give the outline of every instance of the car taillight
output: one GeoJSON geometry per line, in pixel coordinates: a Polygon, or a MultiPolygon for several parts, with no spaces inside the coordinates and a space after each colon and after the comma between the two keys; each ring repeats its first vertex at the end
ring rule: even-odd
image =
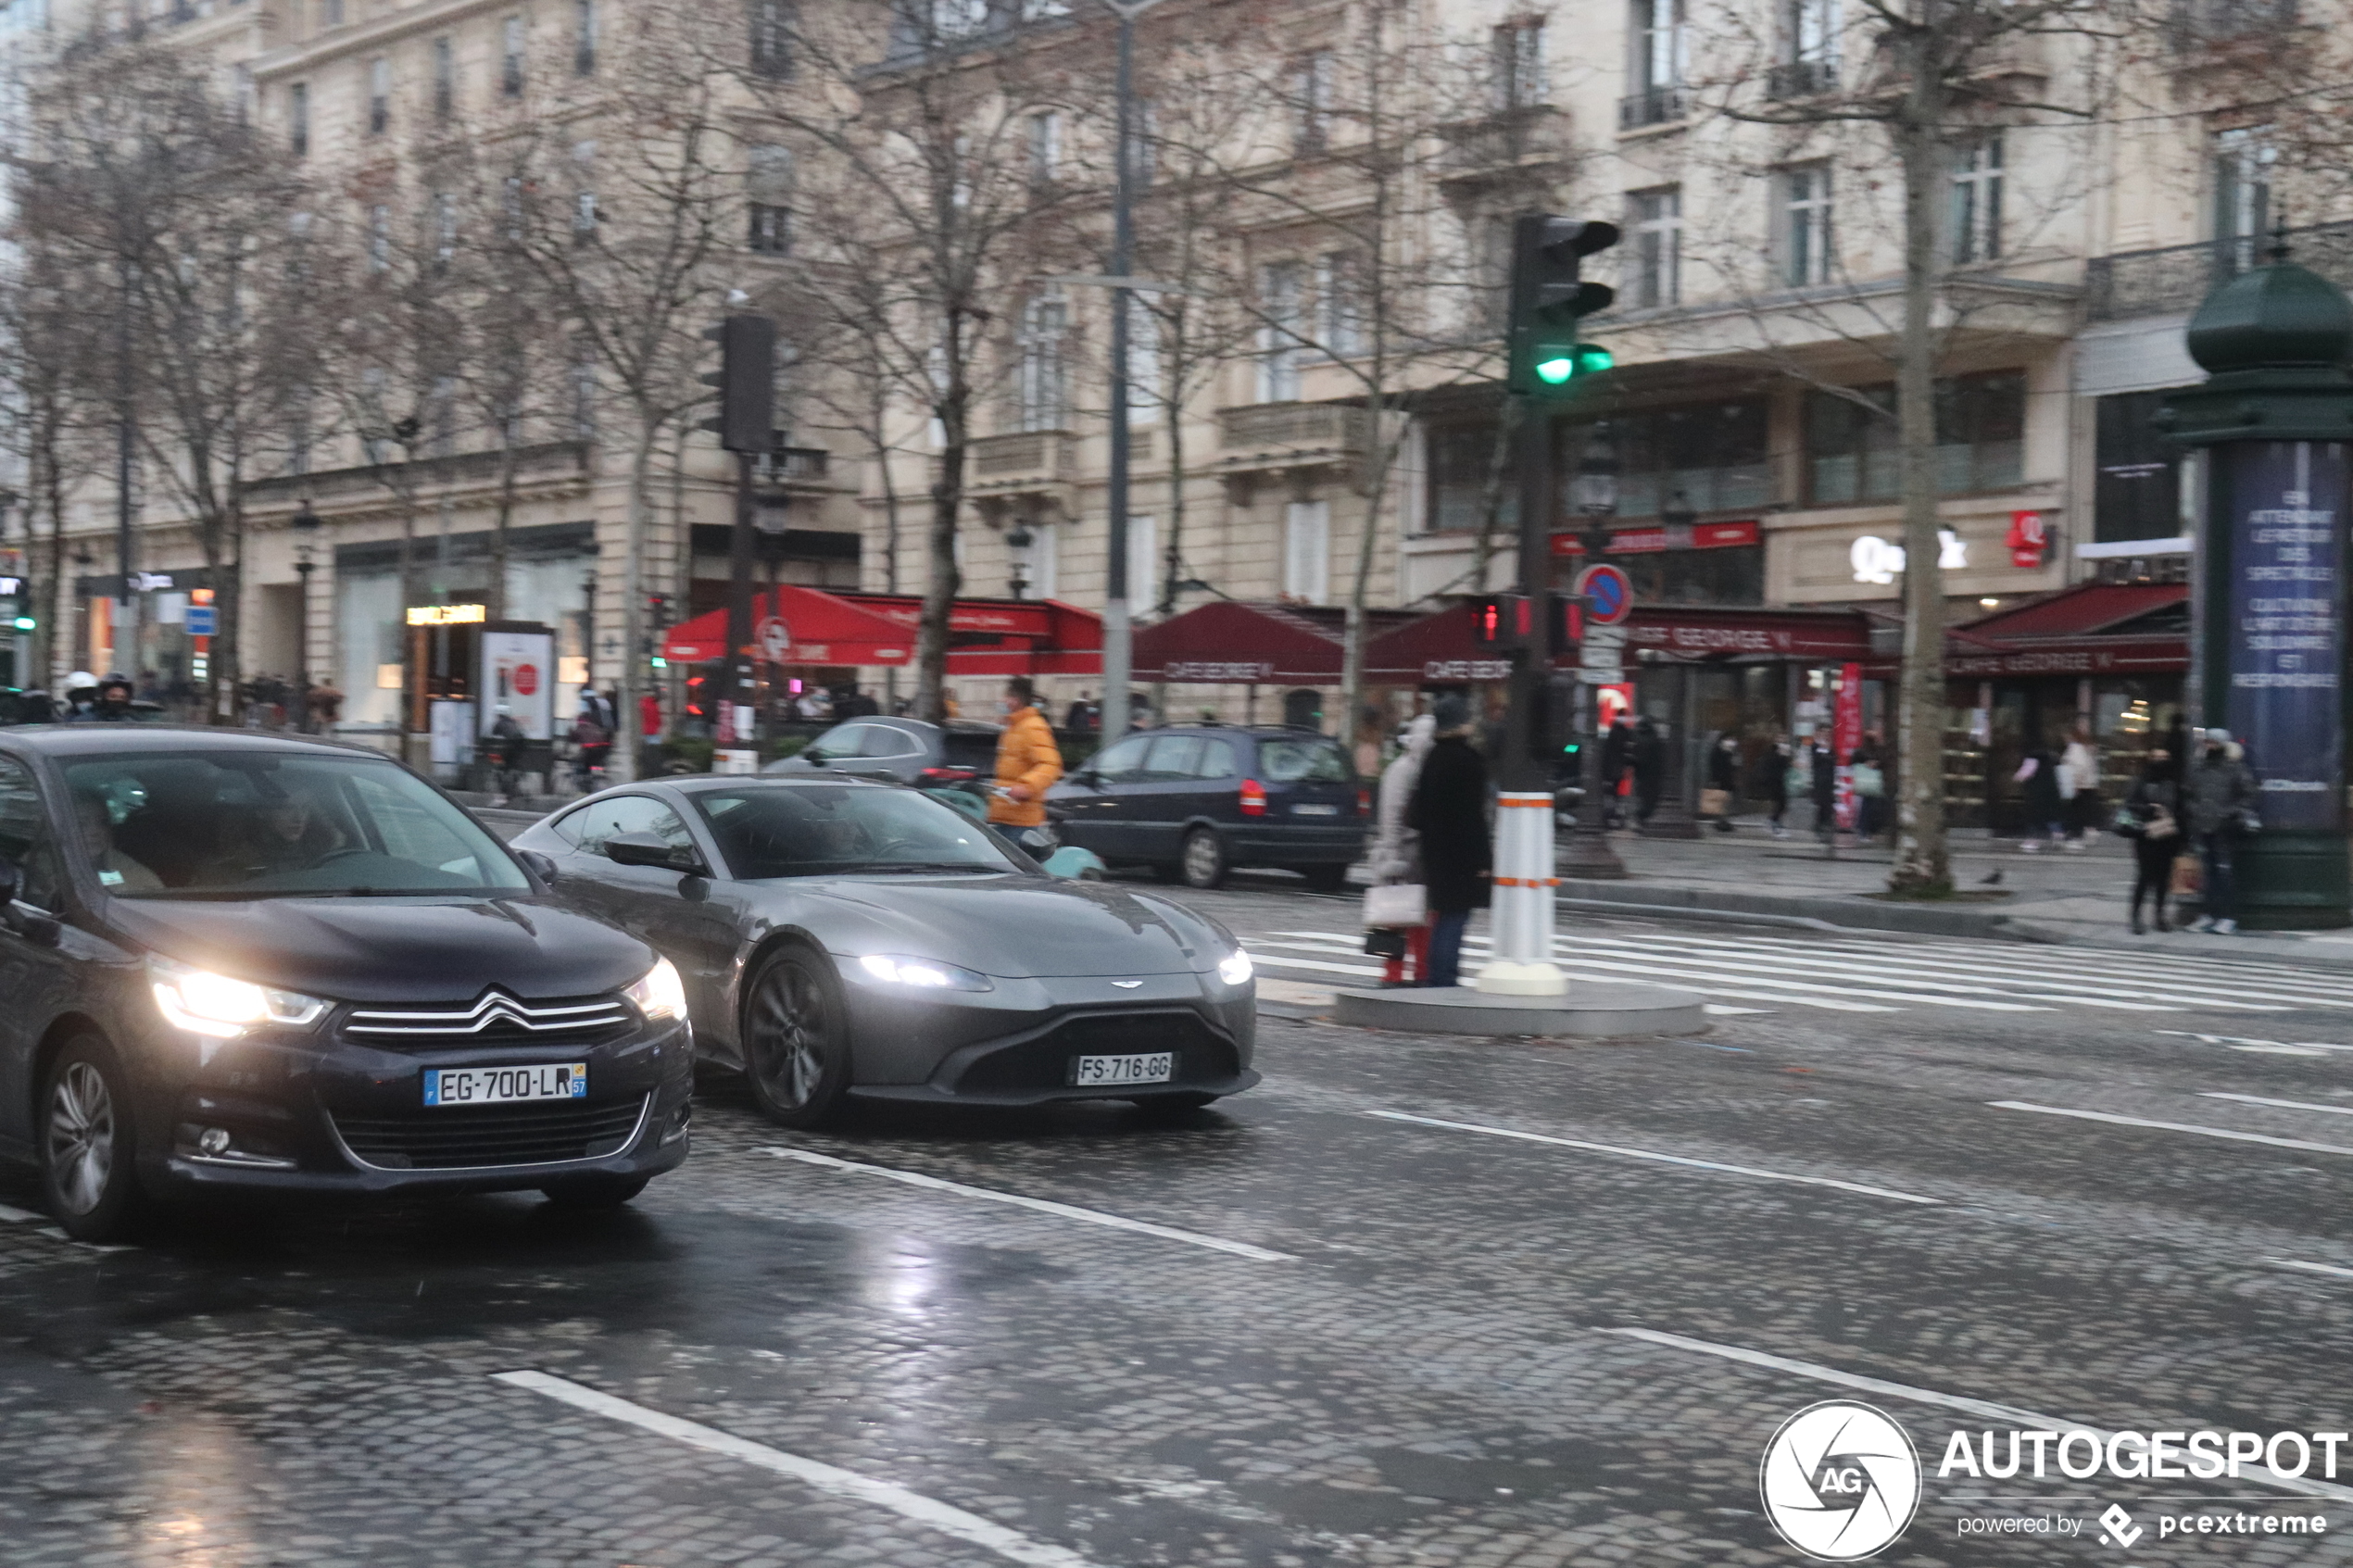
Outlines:
{"type": "Polygon", "coordinates": [[[918,775],[919,784],[932,787],[945,787],[969,783],[977,776],[976,769],[932,767],[921,770],[918,775]]]}
{"type": "Polygon", "coordinates": [[[1368,789],[1360,788],[1356,794],[1356,811],[1359,816],[1369,815],[1371,809],[1371,795],[1368,789]]]}
{"type": "Polygon", "coordinates": [[[1267,799],[1265,789],[1259,782],[1253,779],[1245,779],[1241,784],[1239,801],[1240,813],[1245,816],[1257,817],[1265,815],[1267,810],[1267,799]]]}

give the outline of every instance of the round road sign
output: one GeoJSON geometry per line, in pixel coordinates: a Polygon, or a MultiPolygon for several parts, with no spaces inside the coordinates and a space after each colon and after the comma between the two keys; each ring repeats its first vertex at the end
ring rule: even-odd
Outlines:
{"type": "Polygon", "coordinates": [[[1576,579],[1574,591],[1583,601],[1585,615],[1597,624],[1613,625],[1623,622],[1630,615],[1632,597],[1630,580],[1621,568],[1604,562],[1586,567],[1576,579]]]}

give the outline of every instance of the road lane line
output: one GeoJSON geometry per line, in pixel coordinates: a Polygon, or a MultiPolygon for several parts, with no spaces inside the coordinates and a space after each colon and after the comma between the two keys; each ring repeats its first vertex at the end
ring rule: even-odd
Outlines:
{"type": "Polygon", "coordinates": [[[2334,1106],[2259,1097],[2239,1093],[2213,1091],[2202,1093],[2202,1097],[2261,1106],[2283,1108],[2328,1114],[2353,1115],[2353,1106],[2334,1106]]]}
{"type": "Polygon", "coordinates": [[[848,1173],[880,1176],[911,1185],[1021,1207],[1062,1217],[1187,1243],[1263,1261],[1297,1261],[1294,1256],[1251,1245],[1062,1203],[958,1183],[915,1172],[849,1160],[806,1149],[763,1146],[752,1151],[848,1173]]]}
{"type": "Polygon", "coordinates": [[[1088,1560],[1065,1549],[1039,1542],[977,1515],[898,1486],[743,1438],[702,1424],[666,1414],[542,1372],[527,1370],[492,1374],[493,1380],[550,1398],[573,1407],[796,1479],[820,1491],[882,1508],[917,1524],[1034,1568],[1093,1568],[1088,1560]]]}
{"type": "Polygon", "coordinates": [[[2330,1265],[2310,1261],[2277,1259],[2264,1259],[2258,1261],[2264,1264],[2337,1277],[2353,1279],[2353,1268],[2330,1265]]]}
{"type": "MultiPolygon", "coordinates": [[[[1636,1327],[1617,1327],[1598,1332],[1731,1361],[1904,1401],[1939,1407],[2027,1430],[2083,1431],[2097,1435],[2105,1448],[2109,1432],[2095,1424],[2051,1417],[2021,1408],[1901,1384],[1762,1352],[1636,1327]]],[[[2353,1487],[2311,1479],[2274,1475],[2268,1469],[2245,1472],[2238,1479],[2276,1490],[2353,1502],[2353,1487]]]]}
{"type": "Polygon", "coordinates": [[[2247,1053],[2309,1056],[2325,1056],[2333,1052],[2353,1051],[2353,1047],[2320,1042],[2280,1042],[2256,1038],[2187,1031],[2159,1029],[2152,1032],[2161,1036],[2193,1039],[2208,1045],[2221,1045],[2247,1053]]]}
{"type": "Polygon", "coordinates": [[[1924,1205],[1942,1205],[1941,1199],[1831,1178],[1780,1173],[1723,1162],[1478,1124],[1467,1123],[1377,1109],[1365,1114],[1397,1122],[1476,1133],[1535,1143],[1785,1182],[1824,1186],[1864,1195],[1924,1205]]]}
{"type": "Polygon", "coordinates": [[[2352,1148],[2200,1125],[2145,1119],[2113,1113],[2045,1106],[2032,1103],[2004,1100],[1986,1103],[1994,1108],[2049,1114],[2151,1129],[2172,1131],[2222,1139],[2248,1142],[2296,1150],[2353,1156],[2352,1148]]]}

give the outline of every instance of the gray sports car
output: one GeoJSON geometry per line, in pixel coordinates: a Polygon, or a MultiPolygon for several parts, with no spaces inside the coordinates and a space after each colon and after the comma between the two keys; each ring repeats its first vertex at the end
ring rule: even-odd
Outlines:
{"type": "Polygon", "coordinates": [[[889,784],[826,778],[708,776],[643,783],[605,791],[527,829],[513,840],[576,906],[616,921],[669,957],[684,978],[698,1053],[743,1071],[762,1110],[786,1126],[816,1125],[846,1099],[1025,1105],[1049,1100],[1117,1098],[1164,1112],[1193,1109],[1253,1085],[1254,984],[1249,959],[1218,922],[1165,898],[1107,884],[1056,881],[1007,840],[915,790],[889,784]]]}

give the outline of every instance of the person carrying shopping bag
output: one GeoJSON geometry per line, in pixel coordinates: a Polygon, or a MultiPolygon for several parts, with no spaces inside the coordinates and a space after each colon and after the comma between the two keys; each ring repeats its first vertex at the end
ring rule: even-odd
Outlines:
{"type": "Polygon", "coordinates": [[[2171,932],[2165,903],[2171,889],[2175,860],[2183,847],[2178,771],[2170,754],[2161,747],[2151,750],[2140,775],[2118,810],[2113,831],[2133,842],[2136,870],[2130,905],[2130,928],[2134,935],[2144,934],[2142,911],[2144,897],[2153,896],[2155,928],[2159,933],[2171,932]]]}
{"type": "Polygon", "coordinates": [[[1434,745],[1436,722],[1432,714],[1416,716],[1405,728],[1402,749],[1379,777],[1376,836],[1367,858],[1374,883],[1365,897],[1365,923],[1371,928],[1366,949],[1385,959],[1383,985],[1396,986],[1417,983],[1427,969],[1428,934],[1418,834],[1406,823],[1407,812],[1418,783],[1424,761],[1434,745]],[[1411,923],[1391,924],[1407,913],[1414,915],[1411,923]]]}

